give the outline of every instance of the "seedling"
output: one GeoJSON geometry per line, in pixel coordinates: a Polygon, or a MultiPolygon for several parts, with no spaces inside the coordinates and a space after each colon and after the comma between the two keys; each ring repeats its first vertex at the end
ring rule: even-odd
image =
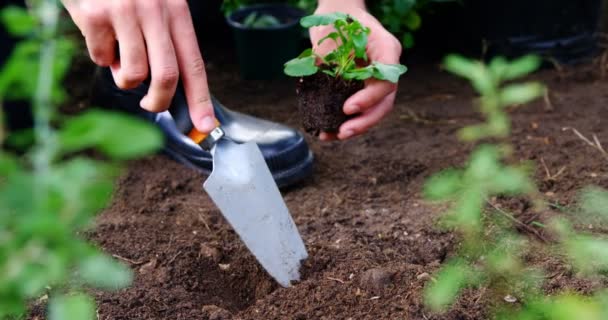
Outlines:
{"type": "MultiPolygon", "coordinates": [[[[517,196],[525,197],[538,203],[539,196],[530,171],[524,166],[507,164],[506,157],[512,148],[504,139],[509,137],[511,124],[505,107],[524,104],[544,95],[545,89],[539,82],[512,83],[536,69],[540,63],[539,59],[529,56],[510,62],[497,57],[488,65],[458,56],[449,56],[445,61],[445,66],[448,71],[468,79],[479,94],[479,111],[485,118],[485,122],[464,128],[458,133],[463,141],[478,141],[490,138],[499,142],[479,146],[474,152],[464,169],[450,169],[432,177],[424,187],[427,199],[449,201],[452,205],[444,217],[444,224],[457,232],[462,238],[459,252],[439,272],[425,290],[426,305],[435,311],[445,311],[458,297],[462,289],[469,287],[483,287],[487,296],[501,298],[495,302],[494,319],[540,319],[553,320],[579,318],[599,320],[605,319],[608,306],[605,293],[597,292],[595,296],[585,297],[570,293],[560,293],[549,296],[543,292],[544,271],[527,264],[523,254],[539,255],[538,249],[531,251],[531,240],[515,231],[514,227],[523,224],[510,214],[492,203],[492,198],[498,196],[508,197],[517,196]]],[[[608,241],[595,235],[577,232],[568,219],[556,218],[541,226],[552,231],[559,239],[556,244],[543,241],[545,252],[557,252],[560,257],[565,256],[582,275],[598,276],[608,271],[608,241]]],[[[598,188],[585,190],[581,199],[581,208],[576,216],[608,221],[608,210],[604,209],[608,201],[608,193],[598,188]]]]}
{"type": "Polygon", "coordinates": [[[398,64],[386,64],[373,61],[362,67],[358,65],[358,58],[367,64],[368,58],[366,51],[370,29],[364,26],[358,21],[346,14],[339,12],[325,15],[315,15],[304,17],[301,21],[301,25],[305,28],[332,25],[335,30],[317,42],[317,46],[329,40],[334,42],[337,48],[333,51],[325,55],[316,54],[312,49],[307,49],[298,57],[285,64],[285,73],[290,76],[297,77],[310,76],[320,71],[333,77],[340,77],[347,80],[363,80],[374,78],[381,80],[386,80],[396,83],[401,75],[408,71],[405,66],[398,64]],[[317,60],[321,61],[320,67],[317,64],[317,60]]]}
{"type": "Polygon", "coordinates": [[[266,14],[261,14],[257,12],[253,12],[247,16],[243,21],[243,25],[249,28],[257,29],[264,28],[279,26],[281,23],[277,18],[272,15],[266,14]]]}
{"type": "MultiPolygon", "coordinates": [[[[0,319],[25,319],[28,305],[47,300],[39,298],[45,294],[48,299],[48,320],[91,320],[96,318],[95,299],[82,292],[91,287],[108,290],[116,290],[129,285],[133,277],[130,269],[103,253],[86,239],[82,232],[93,226],[93,216],[109,202],[121,160],[131,159],[155,151],[162,143],[162,134],[148,124],[122,114],[93,111],[67,119],[56,115],[55,106],[67,96],[60,84],[70,64],[74,46],[67,38],[58,35],[57,26],[61,12],[56,0],[32,1],[32,15],[19,7],[10,7],[2,12],[2,20],[14,34],[25,38],[13,51],[8,61],[0,71],[0,103],[13,99],[31,101],[35,120],[33,147],[24,151],[26,156],[19,156],[0,148],[0,319]],[[97,149],[111,161],[87,159],[81,151],[92,148],[97,149]]],[[[5,134],[12,135],[0,127],[0,143],[5,134]]]]}
{"type": "Polygon", "coordinates": [[[332,14],[306,16],[301,21],[301,25],[305,28],[310,28],[324,26],[333,26],[333,30],[316,44],[320,45],[327,41],[333,41],[336,47],[333,51],[326,54],[321,54],[311,49],[305,50],[300,56],[287,62],[284,71],[287,75],[300,78],[297,91],[299,100],[298,105],[305,130],[315,135],[321,132],[337,132],[341,124],[349,119],[342,110],[346,100],[364,87],[363,81],[372,78],[396,83],[401,75],[405,73],[408,68],[399,64],[386,64],[375,61],[369,61],[367,54],[368,37],[371,31],[355,19],[347,14],[337,12],[332,14]]]}

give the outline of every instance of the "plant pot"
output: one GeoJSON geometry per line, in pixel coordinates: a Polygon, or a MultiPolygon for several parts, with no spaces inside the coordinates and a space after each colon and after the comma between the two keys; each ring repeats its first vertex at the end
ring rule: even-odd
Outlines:
{"type": "Polygon", "coordinates": [[[337,133],[341,125],[350,118],[343,111],[343,107],[346,100],[364,87],[364,82],[355,80],[348,81],[341,78],[335,78],[323,73],[319,73],[305,77],[298,79],[297,88],[298,109],[300,114],[302,126],[307,133],[317,136],[320,132],[337,133]]]}
{"type": "Polygon", "coordinates": [[[304,16],[305,12],[289,5],[281,4],[264,4],[247,6],[235,11],[227,17],[227,21],[233,30],[241,76],[245,79],[260,80],[266,80],[284,76],[283,71],[284,63],[297,56],[302,50],[302,29],[299,24],[300,18],[304,16]],[[261,28],[253,28],[245,26],[243,22],[252,13],[271,15],[281,21],[280,25],[261,28]]]}
{"type": "Polygon", "coordinates": [[[554,59],[559,63],[570,64],[586,60],[598,51],[596,35],[599,25],[602,0],[537,0],[533,1],[525,0],[494,1],[478,0],[469,0],[467,4],[474,13],[482,32],[482,36],[488,41],[487,48],[490,55],[503,55],[511,58],[531,53],[554,59]]]}

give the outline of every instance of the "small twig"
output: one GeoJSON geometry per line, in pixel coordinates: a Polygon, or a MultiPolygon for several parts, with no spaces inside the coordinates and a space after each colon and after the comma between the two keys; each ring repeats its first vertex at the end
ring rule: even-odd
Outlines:
{"type": "Polygon", "coordinates": [[[559,169],[557,173],[554,175],[552,175],[548,167],[545,162],[544,158],[541,157],[540,161],[544,168],[546,175],[547,176],[545,180],[548,181],[555,181],[559,175],[560,176],[564,172],[566,168],[565,166],[559,169]]]}
{"type": "Polygon", "coordinates": [[[535,236],[540,240],[546,243],[550,242],[536,230],[528,225],[522,222],[507,212],[501,209],[489,201],[486,201],[489,205],[493,207],[496,211],[500,213],[506,217],[510,220],[518,225],[527,231],[535,236]]]}
{"type": "Polygon", "coordinates": [[[171,258],[167,263],[167,265],[171,265],[174,260],[175,262],[175,260],[182,252],[181,250],[171,258]]]}
{"type": "Polygon", "coordinates": [[[603,156],[605,158],[608,160],[608,152],[606,152],[599,140],[595,134],[592,135],[593,141],[592,141],[579,132],[577,129],[570,127],[565,127],[561,130],[564,131],[571,131],[580,139],[593,148],[600,152],[603,156]]]}
{"type": "Polygon", "coordinates": [[[200,212],[199,211],[198,216],[200,220],[204,225],[207,230],[210,231],[211,231],[211,230],[208,224],[204,218],[202,216],[200,212]]]}
{"type": "Polygon", "coordinates": [[[331,277],[327,277],[328,280],[331,280],[336,281],[342,284],[346,284],[344,283],[346,282],[340,279],[331,277]]]}
{"type": "Polygon", "coordinates": [[[545,111],[551,111],[555,110],[555,109],[550,97],[550,93],[548,89],[547,88],[544,92],[544,99],[545,107],[545,111]]]}
{"type": "Polygon", "coordinates": [[[135,266],[140,265],[141,265],[147,262],[146,260],[137,261],[127,258],[120,256],[116,254],[112,254],[112,258],[113,257],[120,260],[124,261],[131,264],[135,266]]]}

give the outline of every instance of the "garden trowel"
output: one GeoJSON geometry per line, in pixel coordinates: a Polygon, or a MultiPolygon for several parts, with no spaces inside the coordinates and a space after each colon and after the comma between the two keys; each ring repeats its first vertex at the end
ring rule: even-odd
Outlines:
{"type": "Polygon", "coordinates": [[[272,175],[256,142],[236,143],[226,136],[222,128],[219,126],[207,135],[194,130],[188,136],[204,149],[210,151],[213,157],[213,171],[203,185],[207,193],[248,248],[268,273],[282,286],[289,287],[291,281],[298,281],[300,277],[299,270],[301,261],[307,258],[306,248],[272,175]]]}

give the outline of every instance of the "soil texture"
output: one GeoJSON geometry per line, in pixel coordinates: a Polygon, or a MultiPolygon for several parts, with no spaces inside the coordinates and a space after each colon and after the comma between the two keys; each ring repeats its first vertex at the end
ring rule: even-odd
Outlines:
{"type": "Polygon", "coordinates": [[[364,88],[364,82],[355,80],[349,81],[339,78],[335,78],[323,73],[317,73],[317,74],[299,79],[297,85],[298,107],[301,118],[301,122],[305,131],[317,137],[320,132],[337,133],[340,127],[350,117],[343,113],[344,102],[355,93],[364,88]]]}
{"type": "MultiPolygon", "coordinates": [[[[401,81],[395,107],[390,116],[364,136],[344,142],[322,143],[309,136],[309,143],[316,156],[316,172],[300,185],[284,190],[284,197],[309,251],[309,259],[304,263],[302,280],[289,288],[278,287],[256,262],[202,189],[204,176],[160,154],[132,162],[118,183],[112,204],[99,215],[96,227],[89,235],[104,251],[129,265],[135,274],[133,286],[117,292],[96,292],[99,319],[424,319],[487,319],[489,308],[503,300],[484,294],[484,288],[467,290],[446,314],[433,314],[423,306],[423,289],[443,262],[455,253],[458,243],[456,235],[437,228],[436,220],[445,208],[425,202],[420,193],[424,181],[431,175],[445,168],[462,165],[474,146],[458,141],[456,133],[459,128],[480,120],[472,105],[474,95],[467,83],[443,72],[433,63],[416,63],[401,81]]],[[[512,110],[514,161],[533,161],[540,190],[547,200],[559,206],[573,205],[579,189],[590,184],[608,188],[608,160],[602,153],[586,144],[573,130],[608,144],[608,82],[594,63],[570,69],[546,70],[532,77],[546,82],[550,90],[547,98],[512,110]]],[[[214,94],[229,108],[300,128],[299,109],[307,112],[304,125],[308,131],[335,130],[344,118],[331,112],[341,110],[344,97],[351,93],[338,94],[338,89],[346,90],[343,83],[332,83],[323,77],[300,84],[300,102],[298,106],[292,82],[247,82],[239,80],[236,67],[207,59],[207,68],[214,94]],[[304,88],[321,90],[305,94],[304,88]]],[[[587,293],[607,285],[606,279],[577,279],[568,264],[540,251],[528,259],[533,265],[547,269],[545,290],[550,293],[566,290],[587,293]]],[[[535,223],[559,214],[551,210],[536,214],[524,200],[497,201],[519,221],[522,232],[534,239],[543,235],[535,223]]],[[[34,307],[32,318],[43,319],[40,308],[34,307]]],[[[606,233],[598,226],[593,226],[597,233],[606,233]]]]}

